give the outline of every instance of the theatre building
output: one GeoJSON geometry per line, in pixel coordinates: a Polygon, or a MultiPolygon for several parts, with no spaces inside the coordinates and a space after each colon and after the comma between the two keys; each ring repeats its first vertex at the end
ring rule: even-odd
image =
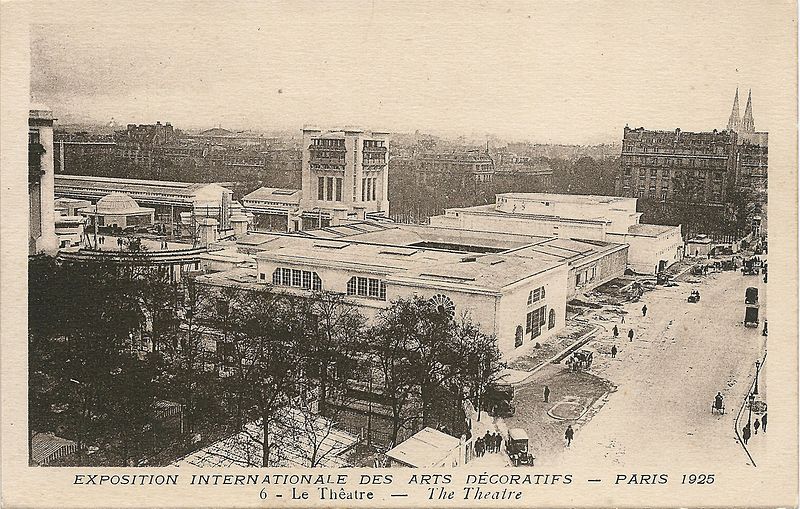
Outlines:
{"type": "Polygon", "coordinates": [[[355,223],[299,234],[259,234],[257,244],[247,242],[248,251],[255,254],[257,269],[238,269],[197,277],[199,283],[216,286],[266,287],[303,295],[318,291],[338,292],[348,296],[367,318],[373,318],[393,300],[417,295],[430,300],[444,312],[456,318],[465,312],[487,333],[496,335],[501,353],[507,354],[529,341],[541,341],[559,331],[565,324],[566,301],[576,292],[590,289],[623,273],[628,246],[606,243],[487,232],[466,232],[459,230],[406,225],[376,226],[372,223],[355,223]]]}

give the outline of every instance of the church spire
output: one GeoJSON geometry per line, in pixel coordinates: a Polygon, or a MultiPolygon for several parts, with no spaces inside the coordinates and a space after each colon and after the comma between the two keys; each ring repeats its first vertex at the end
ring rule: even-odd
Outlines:
{"type": "Polygon", "coordinates": [[[728,122],[727,129],[730,131],[738,132],[741,124],[740,116],[739,111],[739,103],[738,88],[737,86],[734,100],[731,114],[728,122]]]}
{"type": "Polygon", "coordinates": [[[751,95],[751,89],[748,94],[748,98],[743,119],[742,117],[741,128],[742,132],[747,133],[753,133],[755,130],[754,125],[754,121],[752,112],[751,95]]]}

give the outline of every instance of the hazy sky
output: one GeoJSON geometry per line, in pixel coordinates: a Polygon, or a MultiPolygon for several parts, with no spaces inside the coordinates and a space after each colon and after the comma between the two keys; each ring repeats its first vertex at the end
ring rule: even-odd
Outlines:
{"type": "Polygon", "coordinates": [[[448,134],[492,133],[504,137],[545,142],[589,143],[620,140],[623,125],[670,129],[707,130],[725,127],[737,84],[743,112],[748,88],[753,88],[756,129],[769,130],[770,119],[781,113],[772,109],[770,97],[785,92],[785,58],[775,52],[770,27],[794,23],[780,12],[753,2],[458,2],[339,2],[255,4],[172,4],[162,8],[104,10],[99,16],[31,27],[32,96],[51,106],[62,121],[171,122],[178,127],[299,128],[302,124],[353,125],[404,131],[417,129],[448,134]]]}

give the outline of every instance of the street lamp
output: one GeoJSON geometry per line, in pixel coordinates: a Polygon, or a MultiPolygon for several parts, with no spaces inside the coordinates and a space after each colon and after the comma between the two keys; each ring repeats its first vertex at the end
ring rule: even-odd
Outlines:
{"type": "Polygon", "coordinates": [[[754,386],[753,395],[757,395],[759,394],[758,387],[758,381],[760,366],[760,360],[756,360],[755,362],[756,368],[755,384],[754,386]]]}
{"type": "Polygon", "coordinates": [[[755,399],[755,394],[751,393],[749,396],[749,405],[748,422],[748,426],[750,426],[751,422],[752,410],[755,399]]]}

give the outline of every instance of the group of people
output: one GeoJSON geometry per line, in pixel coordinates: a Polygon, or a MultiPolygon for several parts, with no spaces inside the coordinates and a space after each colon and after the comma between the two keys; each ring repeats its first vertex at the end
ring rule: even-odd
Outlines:
{"type": "Polygon", "coordinates": [[[757,416],[752,425],[754,429],[754,433],[751,432],[751,424],[752,423],[748,422],[743,429],[742,434],[742,440],[746,446],[752,434],[758,434],[759,429],[761,429],[762,433],[766,433],[767,425],[767,415],[765,412],[760,419],[757,416]]]}
{"type": "Polygon", "coordinates": [[[502,440],[503,442],[502,436],[498,433],[491,433],[487,430],[485,435],[476,439],[474,445],[475,455],[479,457],[484,455],[486,452],[493,453],[501,452],[502,440]]]}
{"type": "MultiPolygon", "coordinates": [[[[612,330],[613,336],[615,339],[619,337],[619,327],[615,324],[612,330]]],[[[628,332],[628,338],[632,343],[635,333],[632,327],[628,332]]],[[[643,317],[646,316],[647,311],[647,307],[643,306],[642,310],[643,314],[643,317]]],[[[621,323],[624,323],[624,317],[623,315],[621,323]]]]}

